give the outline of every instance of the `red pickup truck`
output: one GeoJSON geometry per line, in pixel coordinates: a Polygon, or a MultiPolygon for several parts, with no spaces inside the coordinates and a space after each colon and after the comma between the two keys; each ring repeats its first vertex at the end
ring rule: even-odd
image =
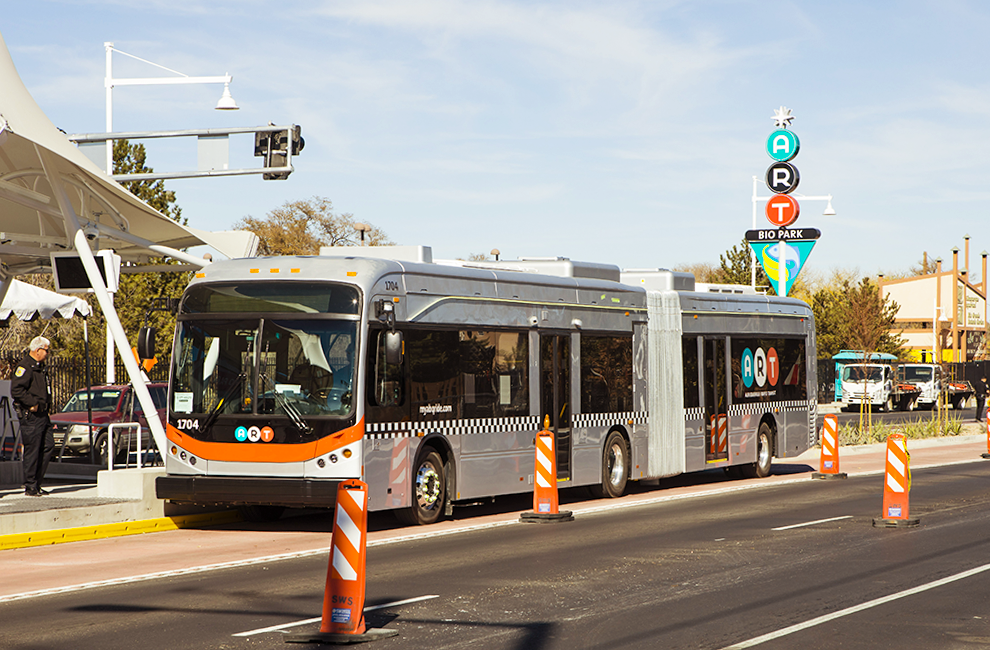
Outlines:
{"type": "MultiPolygon", "coordinates": [[[[77,391],[61,411],[51,415],[56,455],[61,450],[64,440],[66,452],[81,455],[90,453],[90,435],[87,420],[89,403],[92,411],[92,442],[103,462],[107,461],[109,425],[117,423],[136,422],[141,423],[142,439],[142,449],[148,449],[153,443],[143,410],[130,385],[105,385],[77,391]]],[[[131,428],[116,430],[114,443],[115,461],[125,457],[129,449],[136,449],[135,429],[131,428]]],[[[164,417],[167,400],[167,383],[150,383],[148,387],[160,417],[164,417]]]]}

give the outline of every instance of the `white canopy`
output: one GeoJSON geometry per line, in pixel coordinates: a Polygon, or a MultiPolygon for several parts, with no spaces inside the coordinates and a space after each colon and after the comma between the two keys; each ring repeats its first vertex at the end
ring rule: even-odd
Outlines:
{"type": "Polygon", "coordinates": [[[6,295],[0,305],[0,320],[8,320],[13,314],[18,320],[29,321],[37,318],[48,319],[58,316],[65,318],[70,318],[77,314],[84,316],[89,316],[91,310],[87,302],[79,298],[62,295],[15,279],[11,283],[6,295]]]}

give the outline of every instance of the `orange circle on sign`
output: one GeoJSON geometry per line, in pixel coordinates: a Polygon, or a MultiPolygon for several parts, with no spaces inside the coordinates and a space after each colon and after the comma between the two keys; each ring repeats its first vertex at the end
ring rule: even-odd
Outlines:
{"type": "Polygon", "coordinates": [[[784,194],[776,194],[768,200],[765,213],[768,220],[771,224],[781,227],[785,227],[793,223],[799,217],[800,209],[798,202],[791,196],[784,194]]]}
{"type": "Polygon", "coordinates": [[[261,429],[261,438],[263,442],[271,442],[274,438],[274,432],[272,428],[268,426],[266,426],[261,429]]]}
{"type": "Polygon", "coordinates": [[[776,386],[778,382],[780,370],[779,367],[779,359],[776,350],[772,347],[768,349],[766,356],[767,358],[767,375],[768,383],[772,386],[776,386]]]}

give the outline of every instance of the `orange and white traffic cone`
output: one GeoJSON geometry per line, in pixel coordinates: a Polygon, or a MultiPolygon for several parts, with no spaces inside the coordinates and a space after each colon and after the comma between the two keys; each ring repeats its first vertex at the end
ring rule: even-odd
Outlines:
{"type": "Polygon", "coordinates": [[[910,456],[907,449],[905,436],[898,434],[889,434],[887,441],[885,479],[883,501],[883,517],[879,519],[873,519],[873,526],[878,527],[906,527],[917,526],[920,522],[919,518],[910,519],[909,514],[909,493],[911,485],[910,464],[910,456]]]}
{"type": "Polygon", "coordinates": [[[847,474],[839,471],[839,456],[838,423],[836,414],[825,414],[821,435],[821,451],[819,472],[814,472],[811,478],[820,479],[847,479],[847,474]]]}
{"type": "Polygon", "coordinates": [[[539,523],[554,523],[574,520],[571,511],[559,511],[557,483],[556,458],[554,434],[549,429],[549,416],[545,416],[544,430],[537,434],[535,444],[536,448],[535,455],[533,512],[523,512],[520,518],[522,522],[539,523]]]}
{"type": "Polygon", "coordinates": [[[986,421],[987,439],[987,453],[982,453],[982,458],[986,459],[990,459],[990,410],[988,410],[987,423],[986,421]]]}
{"type": "Polygon", "coordinates": [[[351,643],[374,640],[397,635],[397,630],[367,629],[363,613],[365,600],[366,574],[367,503],[368,485],[362,481],[352,479],[341,482],[338,487],[331,550],[326,583],[320,631],[316,634],[287,635],[286,641],[300,643],[351,643]]]}

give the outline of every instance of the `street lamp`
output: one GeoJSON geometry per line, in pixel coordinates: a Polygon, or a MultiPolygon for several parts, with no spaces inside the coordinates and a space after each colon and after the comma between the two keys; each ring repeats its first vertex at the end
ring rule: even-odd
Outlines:
{"type": "MultiPolygon", "coordinates": [[[[224,83],[224,91],[216,107],[217,110],[239,110],[230,94],[229,85],[232,80],[232,75],[205,77],[192,77],[114,48],[113,42],[105,42],[106,62],[105,86],[106,90],[106,132],[110,135],[113,131],[113,122],[112,99],[114,86],[137,85],[161,85],[215,83],[224,83]],[[113,51],[164,70],[179,76],[173,77],[163,77],[115,79],[112,74],[112,57],[113,51]]],[[[115,381],[114,362],[114,345],[109,322],[107,323],[106,380],[109,385],[115,381]]],[[[112,139],[108,137],[106,141],[106,175],[113,176],[113,150],[112,139]]]]}
{"type": "MultiPolygon", "coordinates": [[[[770,200],[771,196],[764,197],[758,196],[758,186],[759,182],[758,177],[753,176],[752,211],[752,229],[757,230],[757,202],[770,200]]],[[[832,206],[832,195],[814,196],[809,196],[798,193],[793,193],[790,195],[803,201],[810,200],[818,200],[827,201],[827,205],[822,214],[825,216],[835,216],[836,213],[832,206]]],[[[751,284],[755,289],[756,285],[756,253],[751,249],[751,284]]]]}
{"type": "MultiPolygon", "coordinates": [[[[216,110],[239,110],[229,91],[229,85],[232,81],[232,76],[228,74],[221,76],[208,76],[192,77],[114,48],[114,43],[105,41],[106,59],[106,74],[105,78],[106,98],[106,133],[113,133],[112,95],[114,86],[139,85],[160,85],[224,83],[224,91],[216,106],[216,110]],[[118,53],[162,69],[179,76],[173,77],[163,77],[115,79],[112,75],[112,52],[118,53]]],[[[113,168],[112,139],[106,139],[106,174],[113,175],[113,168]]]]}

